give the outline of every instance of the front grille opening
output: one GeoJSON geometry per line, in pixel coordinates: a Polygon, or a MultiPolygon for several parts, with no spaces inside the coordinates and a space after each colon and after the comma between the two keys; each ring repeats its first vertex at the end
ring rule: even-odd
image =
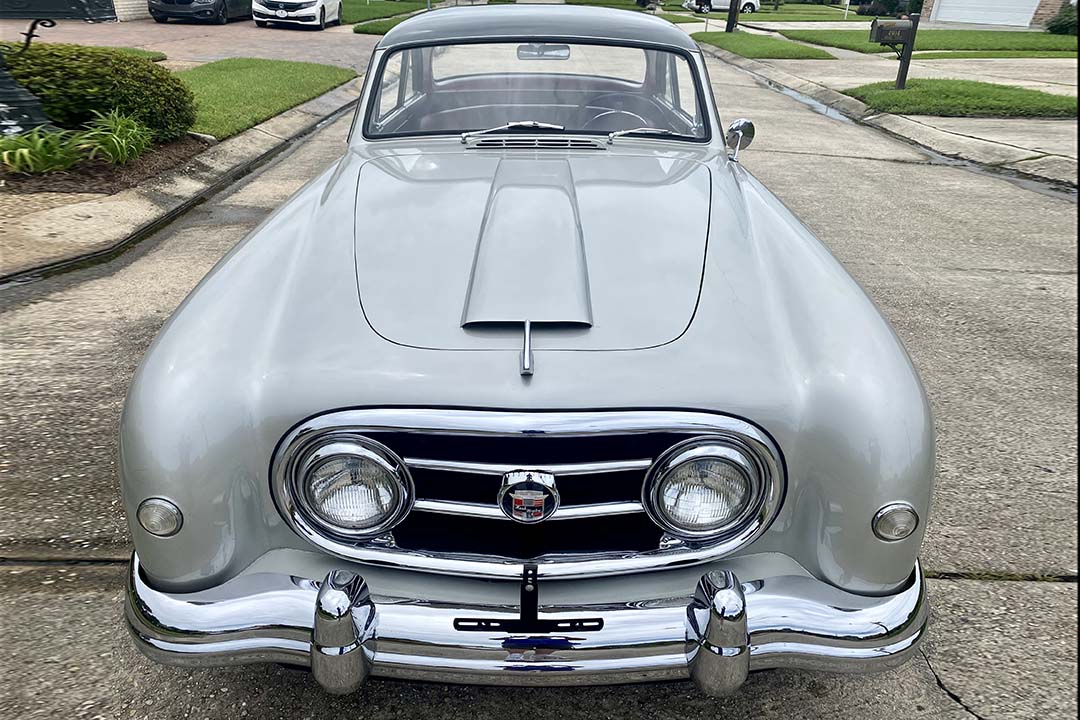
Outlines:
{"type": "Polygon", "coordinates": [[[549,436],[540,434],[521,436],[492,436],[443,433],[418,433],[362,432],[366,436],[385,444],[401,457],[507,464],[526,469],[547,464],[584,463],[657,457],[673,445],[694,435],[690,433],[663,432],[580,436],[549,436]]]}
{"type": "MultiPolygon", "coordinates": [[[[507,518],[487,518],[414,510],[392,533],[399,548],[437,554],[470,554],[526,560],[547,555],[654,551],[658,549],[663,532],[644,512],[620,515],[597,515],[572,519],[548,520],[535,525],[520,524],[507,518]]],[[[420,460],[498,465],[525,470],[557,466],[604,462],[649,461],[690,436],[688,432],[658,431],[580,435],[496,435],[441,432],[363,431],[365,435],[386,445],[408,462],[420,460]]],[[[409,465],[418,499],[475,504],[496,509],[502,475],[463,469],[436,469],[414,465],[409,465]]],[[[640,501],[646,468],[635,468],[580,474],[556,472],[555,479],[563,508],[640,501]]]]}
{"type": "MultiPolygon", "coordinates": [[[[415,485],[417,498],[432,499],[495,505],[502,478],[496,475],[486,475],[412,468],[410,472],[415,485]]],[[[640,471],[618,472],[558,477],[556,481],[561,501],[564,506],[640,500],[644,473],[640,471]]]]}
{"type": "Polygon", "coordinates": [[[578,554],[625,551],[636,552],[657,550],[663,532],[644,514],[552,521],[530,526],[512,522],[413,512],[393,532],[396,544],[404,549],[429,551],[436,548],[440,552],[458,554],[494,555],[522,560],[528,560],[551,554],[578,554]]]}

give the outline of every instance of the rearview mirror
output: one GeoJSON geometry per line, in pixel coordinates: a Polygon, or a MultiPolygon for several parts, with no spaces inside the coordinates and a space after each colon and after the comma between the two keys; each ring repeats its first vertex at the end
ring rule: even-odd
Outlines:
{"type": "Polygon", "coordinates": [[[570,57],[570,45],[561,44],[529,43],[517,46],[517,58],[520,60],[568,60],[570,57]]]}
{"type": "Polygon", "coordinates": [[[755,136],[755,127],[752,121],[745,119],[737,119],[730,125],[725,138],[727,147],[732,150],[731,158],[734,162],[738,160],[739,151],[749,146],[752,142],[755,136]]]}

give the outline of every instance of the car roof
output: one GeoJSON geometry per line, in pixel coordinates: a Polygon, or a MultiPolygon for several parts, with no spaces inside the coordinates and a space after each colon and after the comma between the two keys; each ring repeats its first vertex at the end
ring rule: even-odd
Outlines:
{"type": "Polygon", "coordinates": [[[447,8],[418,14],[392,28],[378,44],[379,49],[406,45],[510,39],[552,39],[602,41],[615,43],[663,45],[693,51],[698,49],[694,41],[675,25],[648,13],[597,7],[548,4],[501,4],[447,8]]]}

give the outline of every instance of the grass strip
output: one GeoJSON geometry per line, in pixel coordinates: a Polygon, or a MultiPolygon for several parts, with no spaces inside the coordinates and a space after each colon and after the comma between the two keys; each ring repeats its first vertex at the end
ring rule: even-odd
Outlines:
{"type": "Polygon", "coordinates": [[[366,0],[343,0],[342,11],[342,22],[350,24],[411,13],[420,10],[427,9],[427,2],[419,2],[411,0],[366,0]]]}
{"type": "Polygon", "coordinates": [[[693,40],[711,45],[748,58],[769,59],[810,59],[833,60],[833,56],[822,50],[775,37],[741,32],[730,33],[720,32],[701,32],[692,34],[693,40]]]}
{"type": "Polygon", "coordinates": [[[656,16],[675,24],[696,23],[702,23],[707,19],[706,16],[700,16],[685,14],[659,13],[658,12],[656,16]]]}
{"type": "MultiPolygon", "coordinates": [[[[1038,51],[1071,51],[1075,53],[1077,49],[1077,37],[1034,32],[967,30],[919,30],[916,39],[916,50],[1038,51]]],[[[778,30],[787,38],[813,44],[846,49],[866,53],[883,53],[883,45],[867,42],[868,32],[861,30],[778,30]]]]}
{"type": "Polygon", "coordinates": [[[953,117],[1077,117],[1077,98],[1052,94],[1026,88],[965,80],[917,79],[909,81],[906,90],[896,90],[893,82],[874,83],[843,91],[877,111],[901,114],[953,117]]]}
{"type": "Polygon", "coordinates": [[[113,49],[122,52],[126,54],[156,62],[162,61],[167,59],[166,54],[158,51],[145,50],[140,48],[120,47],[114,47],[113,49]]]}
{"type": "Polygon", "coordinates": [[[853,8],[845,19],[843,10],[836,10],[826,6],[800,5],[783,6],[776,12],[766,4],[758,11],[750,15],[741,15],[741,22],[869,22],[873,20],[873,16],[858,16],[853,8]]]}
{"type": "Polygon", "coordinates": [[[1001,51],[934,51],[917,53],[913,55],[913,59],[922,60],[951,59],[1009,58],[1069,58],[1074,59],[1078,56],[1074,51],[1056,51],[1052,50],[1042,51],[1015,51],[1003,50],[1001,51]]]}
{"type": "Polygon", "coordinates": [[[354,25],[353,29],[354,33],[360,34],[383,35],[397,25],[412,17],[412,15],[408,15],[377,20],[354,25]]]}
{"type": "Polygon", "coordinates": [[[197,100],[197,117],[193,130],[220,139],[227,138],[326,92],[354,78],[357,74],[350,69],[311,63],[267,59],[233,58],[214,62],[176,73],[191,89],[197,100]]]}

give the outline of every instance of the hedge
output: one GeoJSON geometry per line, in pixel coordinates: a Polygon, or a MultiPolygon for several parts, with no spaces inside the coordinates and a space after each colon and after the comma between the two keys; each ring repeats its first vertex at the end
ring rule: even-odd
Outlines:
{"type": "Polygon", "coordinates": [[[96,113],[107,114],[115,110],[140,122],[149,128],[158,142],[172,140],[184,135],[194,122],[196,114],[194,97],[188,87],[165,68],[119,49],[47,43],[33,45],[27,52],[14,56],[9,54],[15,47],[5,43],[5,58],[11,73],[17,81],[40,99],[47,115],[58,126],[74,129],[92,121],[96,113]]]}

